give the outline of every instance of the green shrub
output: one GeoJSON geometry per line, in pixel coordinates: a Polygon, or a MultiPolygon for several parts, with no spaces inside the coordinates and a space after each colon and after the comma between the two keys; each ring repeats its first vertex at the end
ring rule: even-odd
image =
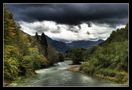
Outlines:
{"type": "Polygon", "coordinates": [[[19,73],[18,67],[18,63],[16,59],[16,58],[11,57],[9,58],[4,58],[4,79],[9,80],[15,80],[18,76],[18,71],[19,73]]]}

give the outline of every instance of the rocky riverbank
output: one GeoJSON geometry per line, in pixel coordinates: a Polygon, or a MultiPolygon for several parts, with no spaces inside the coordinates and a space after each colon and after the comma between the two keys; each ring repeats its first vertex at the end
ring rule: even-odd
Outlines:
{"type": "Polygon", "coordinates": [[[81,65],[70,65],[69,68],[66,69],[66,70],[74,72],[79,72],[80,66],[81,65]]]}

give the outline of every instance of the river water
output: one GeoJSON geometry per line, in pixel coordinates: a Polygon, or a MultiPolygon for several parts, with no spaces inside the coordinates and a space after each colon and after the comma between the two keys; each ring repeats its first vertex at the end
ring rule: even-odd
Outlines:
{"type": "Polygon", "coordinates": [[[122,84],[118,84],[110,81],[100,80],[95,79],[89,76],[78,72],[74,72],[68,71],[66,70],[72,62],[71,61],[67,61],[63,62],[59,62],[54,65],[54,66],[44,69],[34,71],[38,74],[32,78],[29,78],[25,80],[18,83],[15,83],[17,82],[11,84],[10,86],[23,87],[44,87],[48,86],[52,87],[57,86],[61,87],[62,86],[73,86],[78,87],[82,86],[91,87],[120,87],[124,86],[122,84]]]}

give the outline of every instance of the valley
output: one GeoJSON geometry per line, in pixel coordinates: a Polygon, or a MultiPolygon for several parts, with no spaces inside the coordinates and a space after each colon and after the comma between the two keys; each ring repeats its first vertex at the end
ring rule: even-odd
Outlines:
{"type": "MultiPolygon", "coordinates": [[[[29,14],[20,14],[19,13],[18,17],[10,5],[6,5],[3,7],[4,13],[4,19],[3,27],[4,25],[3,54],[3,86],[6,87],[128,87],[129,85],[129,25],[128,21],[123,24],[121,28],[119,28],[119,23],[115,25],[116,26],[106,23],[96,23],[92,21],[90,22],[83,20],[77,23],[71,24],[71,23],[67,24],[68,20],[74,21],[72,15],[68,16],[63,20],[64,17],[59,18],[60,22],[64,21],[64,23],[57,22],[51,20],[47,20],[48,18],[44,19],[41,21],[34,19],[34,23],[32,20],[30,22],[22,20],[17,20],[16,17],[20,19],[19,15],[24,15],[33,18],[32,15],[28,13],[29,14]],[[69,17],[71,19],[66,19],[69,17]]],[[[56,12],[58,4],[48,10],[56,12]]],[[[19,7],[13,5],[13,7],[18,7],[14,10],[22,9],[23,5],[19,7]]],[[[60,7],[59,11],[63,11],[65,5],[60,7]]],[[[34,5],[29,6],[29,8],[39,8],[34,5]]],[[[49,7],[42,4],[44,10],[49,7]]],[[[83,15],[83,17],[78,16],[82,19],[87,16],[83,15]]],[[[47,14],[50,16],[54,12],[47,14]]],[[[58,14],[56,18],[62,16],[58,14]]],[[[77,11],[74,13],[78,13],[79,8],[77,11]]],[[[40,15],[39,18],[40,18],[44,15],[40,15]]],[[[50,7],[53,5],[46,5],[50,7]]],[[[103,8],[100,12],[104,10],[103,8]]],[[[38,17],[35,15],[36,19],[38,17]]],[[[42,18],[49,17],[46,16],[42,18]]],[[[22,10],[22,13],[25,11],[22,10]]],[[[54,18],[55,21],[55,17],[51,17],[54,18]]]]}

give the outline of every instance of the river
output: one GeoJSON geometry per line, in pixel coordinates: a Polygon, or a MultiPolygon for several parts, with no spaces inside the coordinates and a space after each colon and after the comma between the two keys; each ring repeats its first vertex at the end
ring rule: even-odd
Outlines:
{"type": "Polygon", "coordinates": [[[54,66],[44,69],[34,71],[37,73],[33,78],[29,78],[22,81],[21,79],[21,81],[17,83],[15,82],[10,85],[10,86],[17,87],[44,87],[48,86],[52,87],[57,86],[62,87],[60,86],[64,86],[68,87],[66,86],[81,87],[79,86],[88,87],[119,87],[123,86],[122,84],[118,84],[110,81],[102,80],[98,80],[93,78],[89,76],[78,72],[74,72],[68,71],[66,70],[72,62],[70,61],[67,61],[63,62],[59,62],[54,65],[54,66]]]}

